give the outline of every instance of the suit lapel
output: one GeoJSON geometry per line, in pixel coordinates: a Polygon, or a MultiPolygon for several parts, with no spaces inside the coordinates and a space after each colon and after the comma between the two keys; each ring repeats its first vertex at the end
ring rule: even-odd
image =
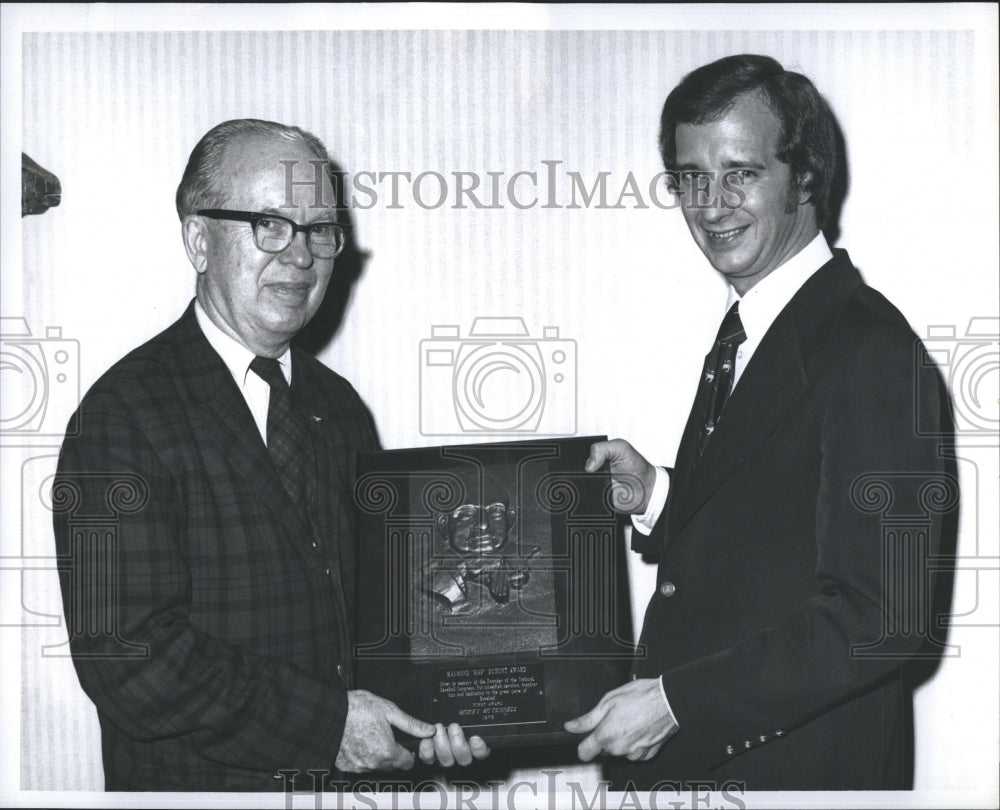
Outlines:
{"type": "Polygon", "coordinates": [[[340,504],[342,481],[346,480],[347,471],[340,468],[344,462],[343,454],[331,445],[331,437],[337,430],[337,421],[329,409],[329,404],[322,396],[320,385],[309,365],[301,360],[297,351],[293,350],[292,396],[296,407],[307,425],[312,446],[314,463],[310,483],[310,505],[317,532],[324,538],[336,537],[339,533],[339,527],[335,526],[336,518],[342,512],[340,504]]]}
{"type": "MultiPolygon", "coordinates": [[[[697,452],[698,424],[694,426],[685,455],[688,483],[681,493],[677,509],[671,516],[671,528],[679,530],[705,502],[739,467],[762,441],[774,432],[809,387],[796,332],[792,317],[781,317],[775,322],[758,348],[734,390],[723,415],[702,456],[691,471],[691,464],[697,452]]],[[[692,421],[699,422],[696,414],[692,421]]]]}
{"type": "Polygon", "coordinates": [[[346,438],[342,433],[341,422],[342,416],[334,411],[335,401],[323,393],[327,390],[319,378],[313,363],[307,362],[298,349],[293,349],[293,366],[292,387],[293,401],[307,424],[312,443],[315,466],[310,493],[310,508],[316,534],[329,562],[338,568],[336,580],[339,584],[334,596],[346,614],[345,626],[353,626],[356,567],[356,531],[350,520],[352,509],[350,488],[352,481],[346,438]]]}
{"type": "Polygon", "coordinates": [[[696,401],[679,447],[675,474],[676,484],[672,480],[667,512],[668,544],[709,499],[783,422],[810,386],[805,359],[827,341],[835,320],[850,295],[862,282],[844,250],[834,250],[834,258],[809,279],[780,313],[766,333],[734,390],[723,415],[702,457],[695,464],[700,426],[700,403],[696,401]]]}
{"type": "Polygon", "coordinates": [[[305,538],[311,535],[309,526],[286,491],[245,401],[225,364],[208,342],[197,323],[192,304],[179,323],[177,350],[178,377],[188,389],[189,397],[195,404],[195,419],[199,422],[204,440],[213,442],[227,460],[234,474],[242,478],[260,501],[273,511],[278,521],[289,528],[289,534],[305,538]]]}

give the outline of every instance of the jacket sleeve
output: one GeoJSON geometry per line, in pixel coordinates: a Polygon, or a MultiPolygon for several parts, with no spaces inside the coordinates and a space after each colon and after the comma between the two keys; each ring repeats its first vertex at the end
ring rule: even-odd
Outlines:
{"type": "MultiPolygon", "coordinates": [[[[631,550],[644,556],[654,558],[658,556],[665,543],[666,509],[666,502],[660,505],[660,512],[655,524],[648,535],[638,530],[632,521],[628,521],[631,528],[631,550]]],[[[673,473],[673,468],[661,468],[666,476],[667,483],[666,498],[669,499],[669,488],[673,473]]]]}
{"type": "MultiPolygon", "coordinates": [[[[249,647],[226,643],[204,632],[191,619],[191,556],[200,550],[181,544],[182,510],[198,508],[154,446],[161,425],[136,422],[134,403],[108,391],[87,397],[81,409],[81,433],[64,441],[53,490],[55,543],[66,568],[61,580],[71,648],[80,682],[105,722],[136,742],[177,741],[211,762],[239,768],[273,772],[282,768],[333,768],[347,713],[346,687],[337,679],[324,680],[285,660],[256,654],[249,647]]],[[[220,566],[218,588],[234,587],[220,566]]],[[[239,565],[239,560],[229,559],[224,564],[239,565]]]]}
{"type": "Polygon", "coordinates": [[[913,336],[888,327],[867,336],[841,370],[823,411],[815,524],[817,594],[800,605],[784,621],[738,640],[733,646],[661,673],[663,686],[688,744],[710,768],[724,758],[725,743],[758,734],[789,731],[873,686],[921,649],[928,636],[932,576],[927,576],[927,560],[938,553],[942,531],[942,512],[957,500],[957,484],[947,472],[935,441],[916,435],[913,413],[946,413],[949,406],[933,364],[915,362],[913,336]],[[928,514],[923,531],[886,532],[886,514],[902,516],[928,514]]]}

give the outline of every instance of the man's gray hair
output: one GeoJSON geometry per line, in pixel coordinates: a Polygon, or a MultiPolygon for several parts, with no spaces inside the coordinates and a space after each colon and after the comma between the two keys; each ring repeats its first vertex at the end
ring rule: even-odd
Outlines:
{"type": "Polygon", "coordinates": [[[205,134],[194,148],[176,193],[176,206],[179,218],[194,214],[200,209],[225,207],[219,174],[226,148],[233,141],[243,136],[266,136],[305,144],[319,159],[327,162],[326,169],[334,186],[328,152],[320,139],[311,133],[297,127],[259,119],[236,119],[220,123],[205,134]]]}

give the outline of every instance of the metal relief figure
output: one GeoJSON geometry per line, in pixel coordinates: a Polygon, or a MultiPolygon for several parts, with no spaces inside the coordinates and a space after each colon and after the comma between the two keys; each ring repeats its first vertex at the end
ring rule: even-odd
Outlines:
{"type": "Polygon", "coordinates": [[[442,512],[436,517],[435,524],[441,540],[447,546],[448,556],[432,559],[424,571],[424,592],[447,613],[464,614],[477,612],[484,604],[483,591],[488,592],[493,604],[503,605],[509,603],[511,591],[520,591],[530,580],[528,561],[541,549],[536,546],[526,555],[521,557],[503,553],[516,531],[516,513],[507,500],[497,500],[485,505],[468,503],[460,505],[450,512],[442,512]]]}

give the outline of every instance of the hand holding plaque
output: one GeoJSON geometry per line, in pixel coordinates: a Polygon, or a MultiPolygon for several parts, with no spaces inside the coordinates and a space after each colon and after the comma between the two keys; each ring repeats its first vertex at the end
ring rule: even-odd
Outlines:
{"type": "Polygon", "coordinates": [[[446,730],[441,724],[433,725],[409,716],[391,701],[363,690],[350,690],[348,694],[348,709],[344,732],[336,760],[336,768],[343,773],[359,773],[377,770],[409,770],[414,764],[414,755],[405,747],[396,741],[393,728],[419,739],[419,754],[422,761],[430,765],[436,761],[443,766],[468,765],[475,759],[485,759],[491,751],[481,738],[475,736],[467,740],[464,731],[455,723],[446,730]]]}
{"type": "Polygon", "coordinates": [[[446,730],[443,724],[437,723],[434,737],[422,739],[419,745],[419,754],[422,761],[429,766],[436,761],[444,767],[450,767],[455,764],[466,766],[477,760],[485,759],[490,753],[489,747],[481,737],[475,735],[467,739],[463,729],[456,723],[451,723],[446,730]]]}
{"type": "Polygon", "coordinates": [[[654,466],[649,462],[628,442],[622,439],[614,439],[595,443],[591,447],[585,468],[589,472],[596,472],[606,465],[609,467],[612,478],[612,503],[615,511],[624,514],[641,514],[646,511],[654,487],[656,472],[654,466]]]}
{"type": "Polygon", "coordinates": [[[572,733],[586,735],[577,748],[579,760],[587,762],[602,753],[625,757],[632,761],[646,761],[658,753],[664,742],[678,730],[676,720],[668,710],[658,678],[645,678],[631,681],[607,693],[591,711],[566,723],[565,728],[572,733]]]}

